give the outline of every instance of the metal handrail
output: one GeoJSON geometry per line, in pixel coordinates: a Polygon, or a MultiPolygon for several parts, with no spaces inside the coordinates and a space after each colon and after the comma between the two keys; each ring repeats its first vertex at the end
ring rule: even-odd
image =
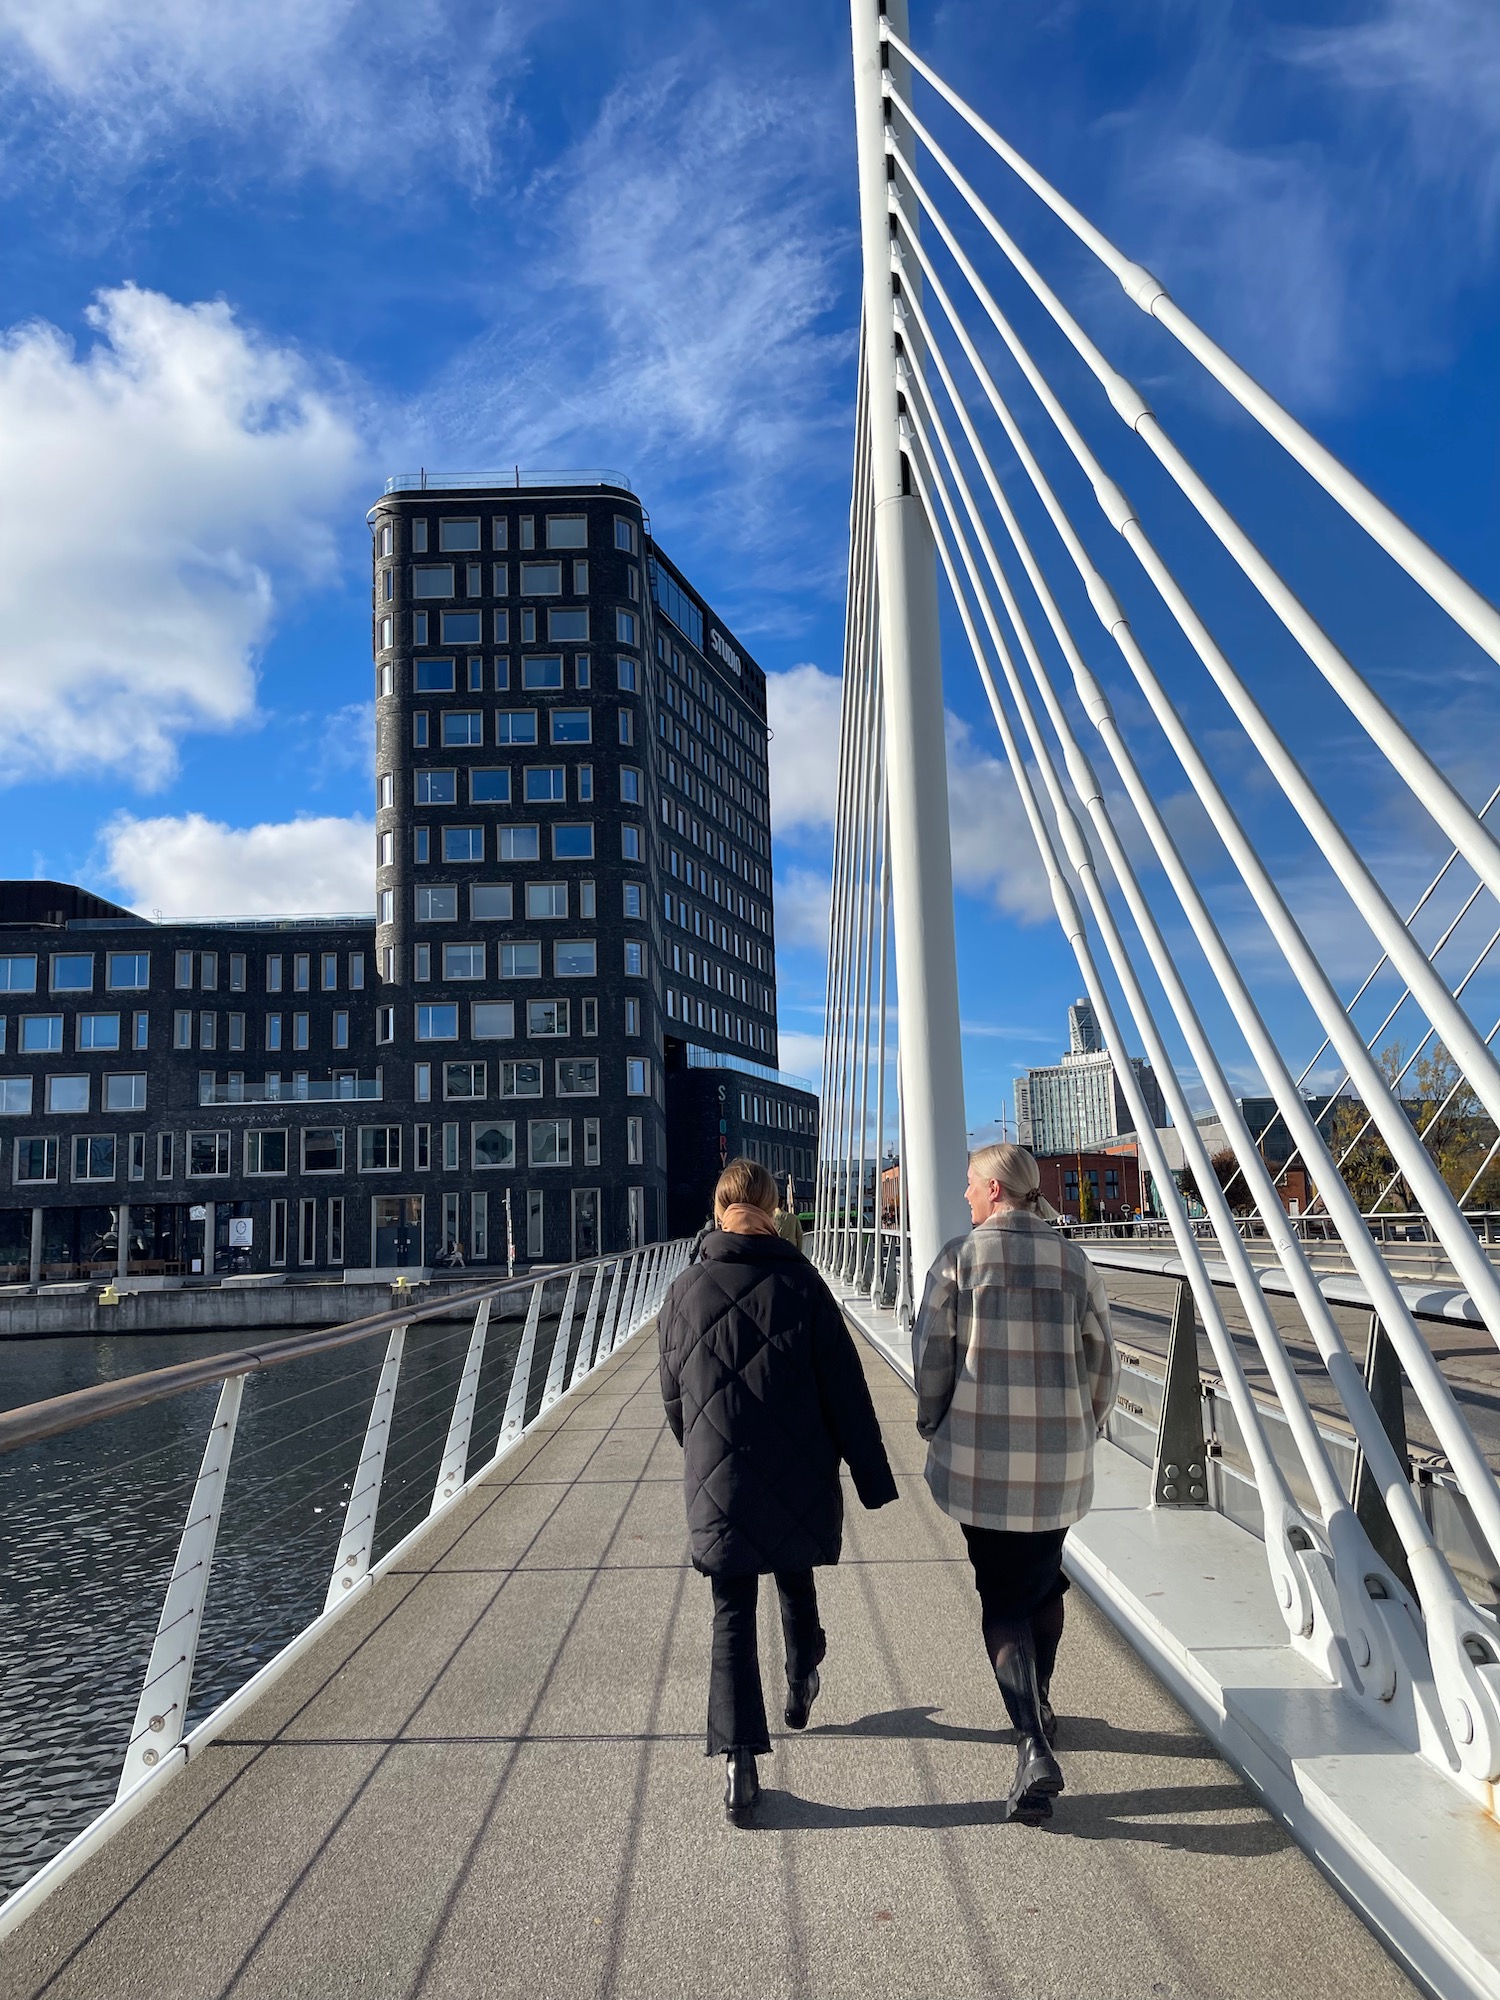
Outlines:
{"type": "Polygon", "coordinates": [[[458,1316],[459,1312],[512,1291],[520,1291],[573,1270],[588,1270],[632,1253],[618,1253],[522,1278],[448,1294],[432,1304],[416,1308],[405,1304],[380,1314],[259,1346],[174,1364],[0,1412],[0,1454],[202,1387],[298,1360],[427,1319],[458,1316]]]}

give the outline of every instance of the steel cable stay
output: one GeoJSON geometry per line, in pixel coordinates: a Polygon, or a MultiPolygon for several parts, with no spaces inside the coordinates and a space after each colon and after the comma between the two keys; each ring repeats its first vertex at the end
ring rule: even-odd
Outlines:
{"type": "MultiPolygon", "coordinates": [[[[1474,1748],[1464,1760],[1477,1778],[1500,1759],[1500,1691],[1477,1673],[1472,1649],[1492,1648],[1492,1640],[1438,1550],[1411,1492],[1410,1484],[1295,1237],[1143,894],[1099,789],[1087,779],[1087,767],[1015,603],[946,434],[931,411],[925,384],[914,367],[910,372],[1027,659],[1065,758],[1195,1060],[1233,1143],[1316,1345],[1384,1494],[1422,1599],[1447,1714],[1480,1715],[1489,1727],[1470,1730],[1474,1748]]],[[[1146,1002],[1089,852],[1019,679],[970,548],[932,454],[916,400],[909,405],[947,528],[959,552],[1050,797],[1062,836],[1151,1060],[1162,1080],[1250,1326],[1316,1494],[1333,1557],[1331,1577],[1301,1555],[1326,1614],[1332,1585],[1339,1595],[1333,1621],[1338,1638],[1353,1649],[1352,1663],[1324,1656],[1325,1670],[1354,1686],[1380,1703],[1396,1696],[1398,1662],[1421,1709],[1427,1674],[1403,1585],[1374,1553],[1340,1486],[1302,1390],[1237,1233],[1146,1002]]],[[[1444,1710],[1430,1704],[1410,1721],[1413,1739],[1437,1747],[1446,1766],[1456,1760],[1444,1710]]],[[[1457,1442],[1470,1437],[1445,1382],[1428,1356],[1427,1380],[1415,1384],[1426,1408],[1435,1383],[1457,1442]]],[[[1500,1509],[1482,1507],[1494,1485],[1480,1460],[1476,1509],[1500,1556],[1500,1509]]],[[[1001,706],[981,647],[974,654],[998,723],[1001,706]]],[[[946,564],[942,525],[934,515],[934,529],[946,564]]],[[[962,596],[949,568],[955,598],[962,596]]]]}
{"type": "MultiPolygon", "coordinates": [[[[1500,894],[1500,847],[1469,805],[1355,668],[1182,453],[1138,391],[1113,366],[972,188],[893,82],[887,93],[1015,270],[1103,388],[1110,405],[1125,424],[1145,444],[1303,651],[1428,813],[1491,888],[1500,894]]],[[[1113,524],[1125,533],[1127,520],[1115,517],[1113,524]]],[[[1500,615],[1489,609],[1500,633],[1500,615]]]]}
{"type": "MultiPolygon", "coordinates": [[[[1393,905],[1215,639],[1182,585],[1147,535],[1137,513],[1099,461],[1026,346],[995,301],[914,169],[902,158],[899,171],[952,256],[1089,483],[1103,515],[1121,535],[1221,693],[1346,894],[1401,973],[1492,1117],[1500,1124],[1500,1066],[1403,924],[1393,905]]],[[[900,247],[910,247],[930,284],[936,273],[895,192],[891,200],[900,247]]],[[[1126,656],[1159,720],[1166,697],[1156,677],[1136,648],[1126,656]]],[[[1101,595],[1090,592],[1100,618],[1125,621],[1122,610],[1100,578],[1101,595]]],[[[949,161],[950,174],[964,191],[969,186],[949,161]]],[[[941,163],[947,158],[928,141],[941,163]]]]}
{"type": "MultiPolygon", "coordinates": [[[[1094,611],[1125,660],[1195,793],[1210,814],[1240,877],[1360,1092],[1492,1335],[1500,1342],[1500,1280],[1412,1125],[1343,1008],[1327,974],[1311,950],[1253,842],[1249,840],[1193,738],[1152,668],[1112,590],[1098,572],[915,235],[902,223],[900,240],[909,246],[1086,589],[1094,611]]],[[[1036,387],[1041,375],[940,217],[933,220],[975,294],[1036,387]]],[[[1084,711],[1109,743],[1115,726],[1109,700],[1076,649],[1061,640],[1084,711]]],[[[1300,1097],[1281,1106],[1290,1123],[1295,1116],[1305,1154],[1321,1158],[1324,1150],[1300,1097]]],[[[1055,418],[1090,477],[1098,462],[1057,405],[1055,418]]],[[[1173,609],[1184,629],[1198,620],[1182,591],[1169,580],[1181,604],[1173,609]]],[[[1466,1040],[1477,1044],[1480,1038],[1465,1015],[1466,1040]]],[[[1027,567],[1035,587],[1038,573],[1033,561],[1027,567]]],[[[1450,1013],[1455,1006],[1442,987],[1450,1013]]]]}
{"type": "Polygon", "coordinates": [[[1153,274],[1127,257],[918,55],[888,19],[881,20],[880,37],[909,63],[1109,270],[1135,304],[1159,321],[1200,363],[1479,646],[1500,662],[1500,612],[1310,433],[1183,311],[1153,274]]]}

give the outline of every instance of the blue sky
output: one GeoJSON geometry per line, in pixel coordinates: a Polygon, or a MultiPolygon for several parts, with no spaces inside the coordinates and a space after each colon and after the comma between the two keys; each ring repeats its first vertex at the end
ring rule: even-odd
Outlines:
{"type": "MultiPolygon", "coordinates": [[[[810,1070],[820,1028],[858,279],[845,8],[568,0],[544,9],[476,0],[265,0],[255,11],[173,0],[0,0],[0,674],[9,725],[0,751],[6,872],[69,877],[167,914],[370,905],[366,510],[388,470],[618,467],[645,497],[657,533],[772,674],[784,1063],[810,1070]]],[[[1500,14],[1489,0],[1058,0],[1025,8],[911,0],[916,45],[1222,341],[1490,595],[1500,594],[1494,354],[1500,327],[1500,14]]],[[[955,141],[1000,213],[1411,727],[1474,798],[1493,788],[1500,714],[1491,664],[1454,636],[999,170],[955,141]]],[[[1058,939],[957,625],[947,635],[970,1121],[982,1127],[1002,1106],[1017,1066],[1055,1056],[1078,974],[1058,939]]],[[[1436,841],[1062,349],[1020,306],[1062,390],[1265,701],[1398,899],[1442,858],[1436,841]]],[[[1267,795],[1225,710],[1103,530],[1088,537],[1344,985],[1356,984],[1374,957],[1339,892],[1267,795]]],[[[1246,961],[1263,971],[1273,1022],[1299,1069],[1317,1040],[1117,667],[1098,660],[1246,961]]]]}

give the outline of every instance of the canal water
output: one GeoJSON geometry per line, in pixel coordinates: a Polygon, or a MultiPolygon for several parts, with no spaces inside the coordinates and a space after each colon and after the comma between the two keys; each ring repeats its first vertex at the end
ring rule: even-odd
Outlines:
{"type": "MultiPolygon", "coordinates": [[[[0,1900],[113,1799],[161,1607],[219,1392],[210,1386],[0,1457],[0,1900]]],[[[385,1342],[382,1335],[252,1377],[246,1386],[193,1683],[189,1728],[239,1687],[322,1609],[385,1342]]],[[[430,1503],[470,1331],[468,1321],[414,1324],[407,1337],[377,1526],[376,1559],[423,1519],[430,1503]]],[[[99,1382],[226,1350],[224,1334],[0,1341],[0,1408],[17,1407],[99,1382]]],[[[468,1464],[475,1470],[494,1452],[522,1329],[519,1320],[491,1321],[468,1464]]],[[[540,1402],[556,1319],[540,1323],[526,1414],[540,1402]]],[[[258,1336],[247,1331],[234,1345],[251,1347],[258,1336]]]]}

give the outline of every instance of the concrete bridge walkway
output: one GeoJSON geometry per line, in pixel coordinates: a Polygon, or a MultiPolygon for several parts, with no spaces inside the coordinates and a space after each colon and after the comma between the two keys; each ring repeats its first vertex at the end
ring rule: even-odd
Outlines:
{"type": "MultiPolygon", "coordinates": [[[[677,1447],[663,1425],[650,1328],[557,1410],[213,1746],[71,1880],[0,1951],[3,2000],[287,1999],[291,1996],[650,1996],[905,2000],[986,1996],[1276,2000],[1313,1977],[1321,2000],[1383,2000],[1415,1989],[1077,1590],[1055,1691],[1068,1787],[1049,1829],[1005,1826],[997,1805],[1012,1765],[1002,1708],[982,1654],[962,1539],[926,1496],[909,1391],[872,1351],[866,1362],[904,1500],[870,1517],[851,1502],[844,1564],[820,1583],[832,1649],[812,1727],[802,1738],[777,1733],[758,1827],[732,1830],[720,1811],[721,1767],[701,1755],[709,1624],[708,1588],[686,1562],[677,1447]]],[[[775,1607],[762,1600],[767,1695],[781,1689],[775,1607]]]]}

